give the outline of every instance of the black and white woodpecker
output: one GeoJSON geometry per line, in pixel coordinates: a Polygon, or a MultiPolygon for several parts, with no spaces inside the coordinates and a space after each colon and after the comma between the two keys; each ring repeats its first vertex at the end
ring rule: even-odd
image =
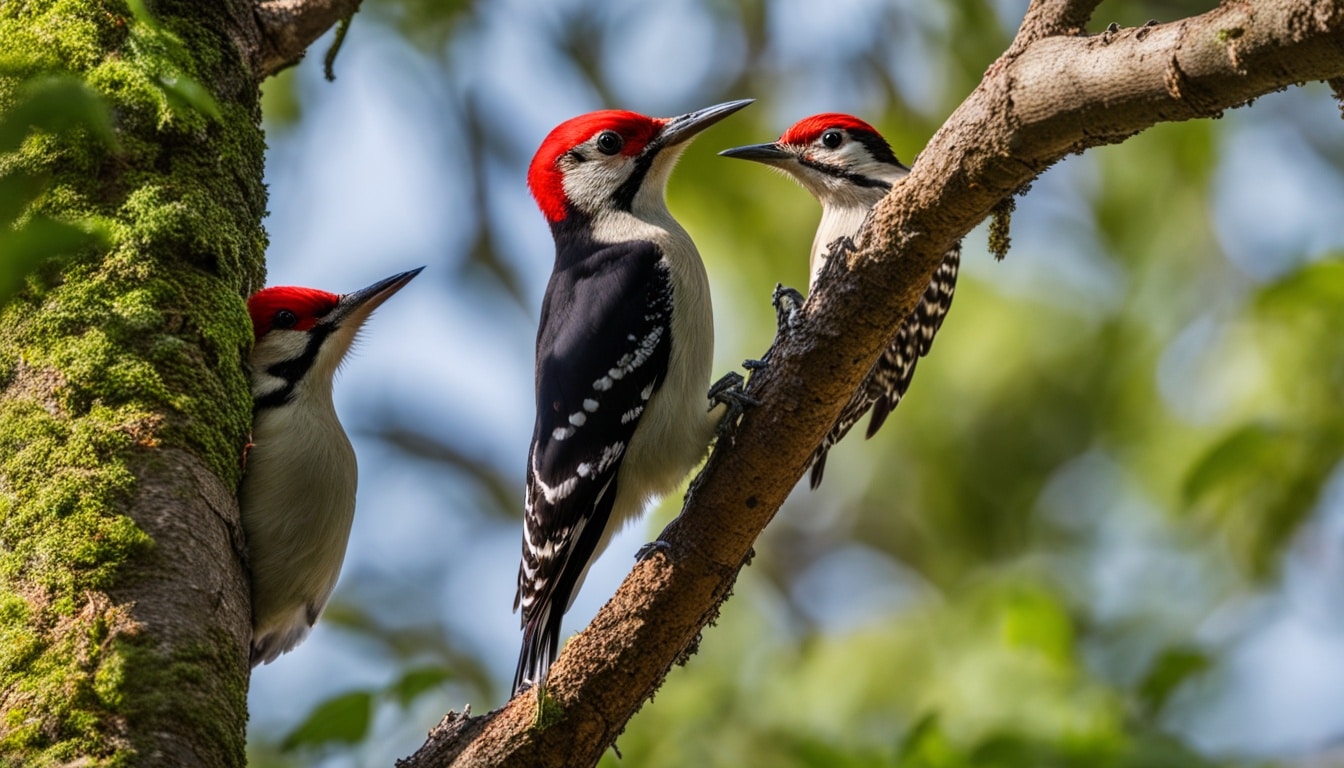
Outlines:
{"type": "MultiPolygon", "coordinates": [[[[848,114],[826,113],[804,118],[785,131],[778,141],[723,150],[722,156],[758,161],[786,172],[817,198],[824,210],[810,252],[809,290],[813,289],[836,239],[852,242],[873,208],[910,170],[898,160],[885,139],[869,124],[848,114]]],[[[871,409],[867,438],[873,436],[907,391],[919,358],[927,354],[952,302],[960,261],[960,243],[948,250],[914,310],[904,319],[897,332],[810,459],[812,488],[818,487],[822,480],[827,452],[871,409]]]]}
{"type": "Polygon", "coordinates": [[[741,406],[740,375],[730,374],[710,388],[714,333],[710,286],[695,243],[665,207],[665,185],[678,158],[696,134],[752,101],[739,99],[672,118],[652,118],[628,111],[604,110],[576,117],[559,125],[545,138],[529,166],[528,186],[552,230],[556,257],[541,309],[535,361],[536,420],[528,460],[522,553],[514,609],[521,612],[523,639],[513,688],[543,681],[558,651],[562,620],[592,563],[616,531],[638,516],[650,501],[671,491],[704,456],[717,429],[732,422],[733,405],[741,406]]]}
{"type": "Polygon", "coordinates": [[[355,453],[335,413],[332,390],[334,376],[361,327],[373,311],[419,273],[421,267],[386,278],[354,293],[338,295],[315,289],[289,286],[271,287],[256,293],[247,301],[256,339],[249,359],[254,406],[251,442],[245,457],[245,473],[238,493],[250,567],[253,635],[250,650],[251,666],[270,662],[301,643],[321,613],[337,581],[344,558],[355,508],[357,473],[355,453]]]}

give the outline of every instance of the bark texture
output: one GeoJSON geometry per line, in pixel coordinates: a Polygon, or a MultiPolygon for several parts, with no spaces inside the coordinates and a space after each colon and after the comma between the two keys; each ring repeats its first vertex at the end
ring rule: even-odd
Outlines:
{"type": "Polygon", "coordinates": [[[250,419],[250,397],[241,362],[252,336],[242,297],[262,283],[264,193],[258,86],[251,65],[232,43],[238,17],[252,17],[241,0],[153,2],[141,17],[115,0],[37,0],[0,3],[0,47],[8,65],[0,74],[0,111],[12,106],[35,76],[74,74],[104,96],[112,108],[115,148],[84,134],[30,136],[18,152],[0,157],[0,170],[48,180],[33,210],[58,218],[97,218],[111,234],[108,248],[67,254],[42,266],[0,313],[0,652],[0,763],[11,765],[233,766],[244,765],[249,607],[234,493],[250,419]]]}
{"type": "Polygon", "coordinates": [[[835,255],[797,325],[777,342],[770,368],[753,376],[748,391],[765,403],[747,414],[730,445],[719,447],[694,485],[681,514],[660,536],[670,549],[638,564],[589,627],[569,641],[549,676],[545,702],[527,691],[492,713],[473,718],[449,714],[417,753],[399,762],[399,766],[579,766],[595,764],[637,710],[658,688],[671,665],[693,653],[699,634],[713,619],[751,553],[750,547],[802,474],[807,458],[922,291],[947,248],[1048,167],[1069,154],[1120,141],[1159,122],[1211,117],[1287,85],[1344,76],[1344,2],[1289,0],[1226,3],[1201,16],[1166,24],[1082,34],[1095,1],[1039,0],[1031,4],[1019,36],[924,149],[910,176],[879,205],[855,248],[835,255]]]}
{"type": "Polygon", "coordinates": [[[241,48],[251,61],[254,70],[262,79],[299,61],[308,47],[329,28],[342,18],[348,18],[358,10],[361,0],[260,0],[254,5],[255,21],[255,34],[247,34],[240,37],[245,43],[241,48]]]}

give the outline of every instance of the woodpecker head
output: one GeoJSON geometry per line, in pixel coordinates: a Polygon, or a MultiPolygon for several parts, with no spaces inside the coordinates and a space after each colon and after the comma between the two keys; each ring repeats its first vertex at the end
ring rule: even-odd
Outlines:
{"type": "Polygon", "coordinates": [[[389,277],[353,293],[338,295],[315,289],[289,286],[268,287],[248,299],[248,308],[254,327],[255,343],[250,358],[252,373],[252,391],[256,410],[282,405],[306,394],[330,395],[332,379],[361,326],[374,310],[422,271],[423,267],[389,277]]]}
{"type": "Polygon", "coordinates": [[[699,132],[752,102],[748,99],[722,103],[673,118],[655,118],[620,110],[603,110],[575,117],[557,126],[543,141],[531,163],[527,182],[542,212],[554,228],[574,218],[601,219],[612,213],[628,213],[644,219],[665,212],[664,189],[671,171],[682,151],[699,132]]]}
{"type": "Polygon", "coordinates": [[[896,181],[908,174],[909,169],[899,161],[884,138],[868,123],[849,115],[837,113],[824,113],[805,118],[792,126],[775,142],[738,147],[722,151],[719,155],[761,162],[786,172],[816,197],[824,206],[843,205],[870,207],[888,191],[896,181]]]}

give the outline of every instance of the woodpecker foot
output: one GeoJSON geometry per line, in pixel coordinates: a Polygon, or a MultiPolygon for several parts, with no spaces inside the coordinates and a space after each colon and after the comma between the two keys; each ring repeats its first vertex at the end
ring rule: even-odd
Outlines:
{"type": "Polygon", "coordinates": [[[761,405],[759,401],[744,392],[744,378],[738,373],[734,371],[726,374],[711,386],[708,395],[711,402],[711,410],[719,404],[727,406],[727,411],[716,428],[716,436],[721,440],[731,433],[747,408],[761,405]]]}
{"type": "Polygon", "coordinates": [[[772,305],[775,309],[777,322],[777,335],[792,329],[797,323],[798,316],[805,301],[805,297],[796,289],[777,283],[772,296],[772,305]]]}
{"type": "Polygon", "coordinates": [[[743,367],[751,373],[769,367],[771,357],[780,337],[785,335],[797,325],[798,317],[806,298],[797,290],[777,283],[772,295],[772,305],[776,314],[776,337],[771,346],[761,358],[743,360],[743,367]]]}
{"type": "Polygon", "coordinates": [[[660,552],[667,556],[671,549],[671,544],[660,539],[648,543],[639,548],[636,553],[635,558],[637,562],[641,562],[647,559],[656,553],[660,552]]]}

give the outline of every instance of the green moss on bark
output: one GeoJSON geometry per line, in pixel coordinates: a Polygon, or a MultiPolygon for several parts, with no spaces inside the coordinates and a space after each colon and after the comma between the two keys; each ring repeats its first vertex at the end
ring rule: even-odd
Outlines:
{"type": "Polygon", "coordinates": [[[14,105],[25,77],[54,72],[76,73],[109,100],[115,116],[116,148],[83,134],[30,137],[18,153],[0,158],[0,172],[30,172],[49,182],[33,211],[64,218],[95,217],[109,226],[112,246],[100,252],[69,254],[30,276],[24,291],[0,312],[0,725],[0,764],[58,764],[83,758],[88,765],[151,764],[156,717],[191,721],[215,747],[206,763],[242,763],[244,723],[219,715],[199,697],[203,689],[228,700],[227,711],[245,712],[246,669],[238,669],[236,642],[222,632],[197,647],[166,647],[147,637],[128,606],[113,599],[154,557],[155,543],[127,514],[137,489],[136,471],[162,445],[185,448],[232,489],[240,475],[240,451],[250,424],[250,400],[241,364],[251,333],[242,298],[262,282],[264,192],[257,89],[225,33],[228,3],[155,2],[158,24],[137,20],[124,3],[103,0],[0,3],[0,71],[21,74],[0,79],[0,110],[14,105]],[[220,106],[219,120],[209,117],[180,96],[184,77],[201,84],[220,106]]]}

